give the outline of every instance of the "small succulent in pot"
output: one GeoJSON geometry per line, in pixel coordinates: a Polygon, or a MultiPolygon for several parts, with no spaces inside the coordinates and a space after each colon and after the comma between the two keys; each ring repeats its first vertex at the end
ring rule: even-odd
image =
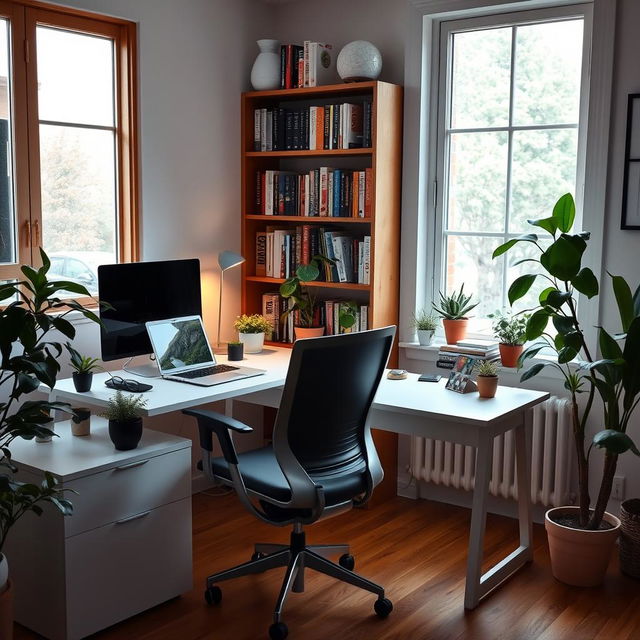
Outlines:
{"type": "Polygon", "coordinates": [[[488,360],[479,360],[476,364],[474,369],[477,375],[476,383],[477,383],[479,393],[481,398],[493,398],[496,394],[498,383],[498,366],[496,362],[488,360]]]}
{"type": "Polygon", "coordinates": [[[445,332],[446,340],[448,344],[455,344],[460,340],[464,339],[466,334],[468,319],[468,313],[476,307],[479,303],[471,303],[473,296],[464,294],[464,284],[462,284],[460,290],[447,296],[440,291],[440,300],[438,304],[433,303],[433,308],[443,319],[443,324],[445,332]]]}
{"type": "Polygon", "coordinates": [[[261,352],[264,344],[265,335],[271,335],[272,327],[268,320],[263,316],[259,314],[248,315],[244,314],[236,318],[234,323],[234,327],[238,332],[240,342],[244,344],[245,353],[257,353],[261,352]]]}
{"type": "Polygon", "coordinates": [[[116,449],[121,450],[128,450],[136,448],[142,436],[142,416],[148,400],[139,395],[125,395],[121,391],[117,391],[108,401],[107,406],[100,415],[109,420],[109,435],[116,449]]]}
{"type": "Polygon", "coordinates": [[[102,368],[99,363],[99,359],[87,356],[83,356],[67,342],[65,346],[70,355],[70,365],[74,370],[72,377],[77,392],[87,392],[91,389],[93,372],[102,368]]]}
{"type": "Polygon", "coordinates": [[[489,316],[492,320],[492,329],[495,336],[499,341],[499,344],[502,366],[515,368],[518,364],[518,359],[523,350],[523,346],[526,341],[526,329],[530,314],[524,313],[518,314],[504,313],[501,311],[497,311],[489,316]]]}
{"type": "Polygon", "coordinates": [[[426,309],[422,308],[415,313],[413,317],[412,323],[417,333],[419,344],[422,346],[427,346],[431,344],[436,329],[439,321],[437,316],[426,309]]]}

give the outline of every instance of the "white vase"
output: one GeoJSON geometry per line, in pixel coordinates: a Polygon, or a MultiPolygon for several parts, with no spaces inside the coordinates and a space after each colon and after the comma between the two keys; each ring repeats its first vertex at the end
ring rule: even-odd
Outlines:
{"type": "Polygon", "coordinates": [[[421,346],[427,346],[431,345],[433,338],[434,334],[434,330],[422,330],[418,329],[417,331],[418,341],[421,346]]]}
{"type": "Polygon", "coordinates": [[[244,347],[244,353],[249,354],[259,353],[263,350],[265,334],[263,333],[239,333],[239,341],[243,343],[244,347]]]}
{"type": "Polygon", "coordinates": [[[8,562],[6,557],[4,554],[0,554],[0,593],[3,593],[7,587],[9,571],[8,568],[8,562]]]}
{"type": "Polygon", "coordinates": [[[373,80],[377,79],[381,72],[382,66],[382,55],[375,45],[367,41],[358,40],[349,43],[343,47],[338,56],[337,61],[337,71],[342,80],[346,82],[369,80],[373,80]]]}
{"type": "Polygon", "coordinates": [[[280,44],[279,40],[263,39],[257,41],[260,51],[253,65],[251,72],[251,84],[255,90],[270,90],[280,88],[280,63],[281,59],[280,54],[280,44]]]}

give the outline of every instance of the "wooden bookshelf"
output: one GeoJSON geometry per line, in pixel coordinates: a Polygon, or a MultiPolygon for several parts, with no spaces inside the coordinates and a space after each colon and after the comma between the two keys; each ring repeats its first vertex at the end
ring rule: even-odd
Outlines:
{"type": "MultiPolygon", "coordinates": [[[[402,148],[402,113],[403,91],[400,86],[375,81],[306,88],[243,93],[241,103],[242,141],[241,160],[242,255],[247,259],[242,268],[242,313],[262,313],[262,294],[277,291],[282,279],[256,276],[256,232],[265,230],[269,224],[285,228],[308,224],[351,229],[356,236],[367,235],[371,236],[370,284],[317,282],[312,284],[317,290],[318,298],[354,300],[368,306],[368,327],[374,328],[398,323],[400,215],[402,148]],[[371,218],[262,215],[256,213],[256,173],[268,169],[294,171],[329,166],[351,170],[371,169],[371,218]],[[257,151],[253,149],[254,109],[268,107],[289,107],[359,102],[371,100],[371,148],[280,151],[257,151]]],[[[375,432],[375,439],[387,478],[377,493],[378,500],[396,495],[397,437],[394,433],[375,432]]],[[[391,355],[390,366],[397,366],[397,345],[391,355]]]]}

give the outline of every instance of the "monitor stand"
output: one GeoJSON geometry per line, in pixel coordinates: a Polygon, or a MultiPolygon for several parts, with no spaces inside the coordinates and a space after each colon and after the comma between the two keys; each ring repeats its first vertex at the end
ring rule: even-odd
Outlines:
{"type": "Polygon", "coordinates": [[[132,359],[131,357],[123,367],[123,371],[130,374],[146,378],[160,378],[160,372],[154,356],[149,356],[150,362],[132,366],[129,365],[132,359]]]}

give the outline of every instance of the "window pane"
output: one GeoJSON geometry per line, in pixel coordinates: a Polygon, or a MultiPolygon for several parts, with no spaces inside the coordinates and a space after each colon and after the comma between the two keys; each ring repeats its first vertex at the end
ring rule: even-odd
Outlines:
{"type": "Polygon", "coordinates": [[[459,289],[464,283],[464,290],[467,295],[473,294],[474,302],[479,302],[478,306],[470,314],[475,318],[485,317],[497,309],[502,307],[502,265],[504,258],[492,260],[492,252],[503,241],[494,237],[448,236],[446,250],[446,290],[448,294],[459,289]]]}
{"type": "Polygon", "coordinates": [[[512,185],[510,233],[518,233],[531,229],[526,220],[550,216],[555,203],[560,196],[568,192],[575,193],[577,146],[578,129],[562,129],[558,130],[518,131],[513,134],[512,185]]]}
{"type": "Polygon", "coordinates": [[[115,148],[114,134],[110,131],[85,129],[47,125],[40,125],[43,245],[46,252],[59,257],[75,258],[81,262],[80,266],[69,259],[65,261],[63,277],[95,287],[95,275],[97,264],[116,262],[115,148]],[[79,270],[83,273],[83,277],[78,277],[79,270]],[[65,272],[70,269],[75,275],[65,272]]]}
{"type": "Polygon", "coordinates": [[[484,132],[475,133],[452,134],[450,138],[449,183],[447,226],[448,230],[467,231],[504,232],[506,200],[506,183],[508,152],[508,136],[506,132],[484,132]]]}
{"type": "Polygon", "coordinates": [[[517,27],[516,47],[514,110],[514,125],[544,124],[577,123],[579,115],[579,103],[581,76],[582,53],[583,19],[548,23],[517,27]]]}
{"type": "Polygon", "coordinates": [[[12,146],[12,128],[10,107],[11,103],[11,89],[9,69],[10,52],[9,47],[9,22],[5,19],[0,19],[0,263],[16,263],[16,230],[13,187],[12,146]]]}
{"type": "Polygon", "coordinates": [[[113,61],[113,41],[104,38],[44,27],[37,27],[37,42],[39,119],[46,120],[110,126],[114,126],[113,61]]]}
{"type": "Polygon", "coordinates": [[[498,126],[507,126],[509,117],[509,105],[512,28],[495,29],[454,34],[453,39],[453,68],[452,91],[451,128],[472,128],[498,126]]]}

